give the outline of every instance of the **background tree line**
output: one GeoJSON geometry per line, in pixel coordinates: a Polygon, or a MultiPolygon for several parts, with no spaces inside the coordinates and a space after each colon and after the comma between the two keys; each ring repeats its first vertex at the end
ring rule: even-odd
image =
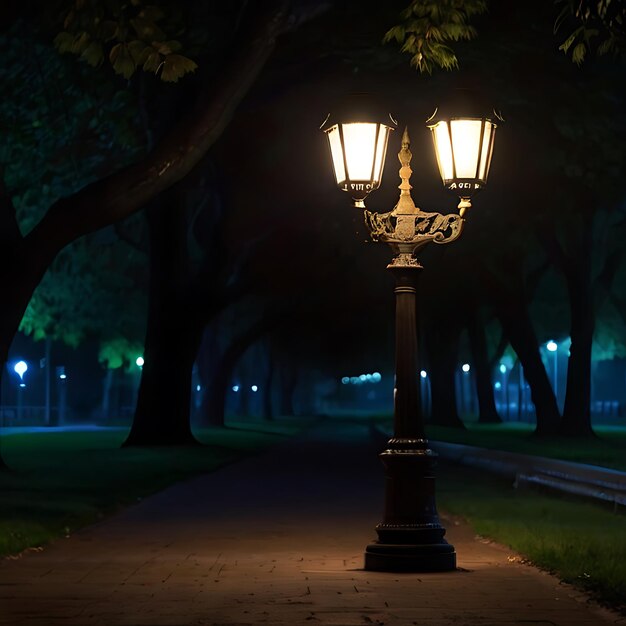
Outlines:
{"type": "MultiPolygon", "coordinates": [[[[379,353],[388,338],[391,301],[385,290],[384,249],[360,250],[364,230],[333,189],[322,139],[315,130],[333,100],[348,90],[367,85],[407,119],[425,119],[452,84],[469,83],[491,96],[509,120],[499,132],[489,192],[480,197],[463,240],[452,251],[429,250],[420,308],[425,325],[424,342],[433,376],[433,411],[435,420],[460,425],[448,386],[463,329],[467,329],[478,375],[481,418],[496,419],[488,368],[506,340],[523,365],[537,411],[538,433],[588,434],[591,345],[599,320],[623,320],[620,235],[624,227],[624,205],[619,182],[623,168],[620,61],[587,59],[580,70],[561,50],[552,29],[557,18],[577,30],[592,53],[595,40],[583,32],[592,27],[615,42],[597,51],[621,53],[621,13],[581,12],[567,1],[559,9],[540,2],[500,4],[452,1],[442,2],[353,3],[251,2],[171,5],[64,2],[2,9],[3,80],[17,91],[31,83],[27,108],[6,100],[2,107],[4,188],[0,210],[1,268],[5,297],[0,319],[3,364],[17,329],[70,342],[92,333],[101,337],[104,361],[116,353],[119,363],[143,340],[145,361],[135,418],[128,443],[143,445],[193,442],[189,421],[191,371],[206,331],[222,312],[237,306],[226,347],[207,364],[206,421],[222,421],[224,381],[245,349],[262,336],[269,337],[288,361],[322,366],[329,372],[379,353]],[[539,343],[552,334],[563,334],[567,323],[572,342],[564,416],[560,415],[539,352],[539,343]],[[382,44],[384,25],[411,55],[420,54],[422,74],[410,68],[394,43],[382,44]],[[55,37],[58,50],[81,56],[88,65],[53,50],[55,37]],[[436,66],[461,68],[453,74],[437,73],[436,66]]],[[[440,206],[446,198],[433,190],[433,162],[416,172],[416,202],[440,206]]],[[[384,210],[393,200],[393,184],[371,198],[370,205],[384,210]]],[[[427,155],[431,148],[414,135],[414,154],[427,155]]],[[[390,157],[384,179],[394,181],[396,165],[390,157]]]]}

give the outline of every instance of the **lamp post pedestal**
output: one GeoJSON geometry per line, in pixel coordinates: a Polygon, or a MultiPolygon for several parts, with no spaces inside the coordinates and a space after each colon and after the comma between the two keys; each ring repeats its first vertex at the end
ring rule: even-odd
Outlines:
{"type": "Polygon", "coordinates": [[[363,199],[380,185],[389,133],[397,123],[388,115],[392,125],[371,114],[356,118],[352,113],[340,121],[332,121],[330,114],[320,128],[327,134],[337,185],[352,196],[354,206],[364,211],[365,224],[372,240],[389,244],[396,255],[388,267],[396,279],[396,379],[394,395],[394,436],[380,456],[386,471],[386,501],[384,519],[376,528],[378,541],[367,546],[365,554],[365,569],[383,571],[448,571],[456,568],[456,550],[444,540],[445,530],[440,523],[435,504],[434,467],[436,455],[428,446],[421,413],[420,390],[418,379],[416,316],[416,278],[421,266],[414,254],[428,243],[445,244],[455,241],[462,233],[466,213],[471,207],[471,196],[486,184],[493,150],[497,114],[486,116],[477,113],[473,106],[461,115],[444,115],[438,109],[427,122],[432,132],[440,174],[445,187],[459,197],[458,214],[444,214],[419,210],[411,196],[411,154],[408,130],[403,131],[399,155],[400,196],[394,208],[388,213],[369,212],[363,199]]]}
{"type": "Polygon", "coordinates": [[[436,454],[428,448],[421,412],[420,388],[418,378],[416,316],[416,281],[421,266],[412,253],[400,252],[388,267],[396,278],[396,381],[394,395],[394,436],[380,455],[386,474],[386,487],[384,519],[377,527],[378,541],[367,546],[365,554],[365,569],[376,571],[447,571],[456,569],[455,548],[444,539],[445,530],[440,523],[436,508],[434,468],[436,454]]]}

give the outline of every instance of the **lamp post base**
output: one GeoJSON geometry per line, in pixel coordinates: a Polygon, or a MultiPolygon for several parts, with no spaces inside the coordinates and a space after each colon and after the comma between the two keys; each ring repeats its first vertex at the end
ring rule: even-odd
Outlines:
{"type": "Polygon", "coordinates": [[[453,546],[444,541],[444,543],[419,545],[411,545],[374,543],[367,546],[365,553],[365,564],[364,569],[368,571],[397,572],[437,572],[452,571],[456,569],[456,554],[453,546]]]}
{"type": "Polygon", "coordinates": [[[393,438],[388,442],[387,447],[380,455],[386,474],[386,498],[384,520],[376,526],[378,541],[367,546],[365,553],[365,569],[373,571],[406,572],[420,572],[451,571],[456,569],[456,555],[454,547],[444,539],[445,529],[441,524],[436,509],[434,467],[436,455],[428,446],[426,439],[393,438]]]}

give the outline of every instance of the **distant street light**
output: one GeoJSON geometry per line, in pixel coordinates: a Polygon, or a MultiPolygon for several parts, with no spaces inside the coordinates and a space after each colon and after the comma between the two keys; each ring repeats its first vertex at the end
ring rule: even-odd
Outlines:
{"type": "Polygon", "coordinates": [[[502,375],[502,382],[501,386],[504,390],[504,394],[505,409],[507,420],[510,418],[510,409],[509,386],[509,382],[507,374],[508,370],[507,366],[502,362],[499,367],[499,370],[502,375]]]}
{"type": "Polygon", "coordinates": [[[57,426],[64,425],[67,406],[67,378],[65,366],[56,366],[57,386],[57,416],[55,422],[57,426]]]}
{"type": "Polygon", "coordinates": [[[558,399],[558,379],[557,375],[558,363],[558,344],[553,340],[549,340],[546,345],[546,349],[554,354],[553,363],[553,385],[555,397],[558,399]]]}
{"type": "Polygon", "coordinates": [[[26,362],[21,360],[16,362],[13,368],[20,378],[19,388],[17,392],[17,415],[19,421],[22,417],[23,394],[22,389],[26,387],[23,379],[24,375],[28,369],[28,366],[26,362]]]}
{"type": "Polygon", "coordinates": [[[14,364],[14,370],[19,376],[21,381],[23,381],[23,377],[27,370],[28,370],[28,366],[26,362],[22,360],[21,360],[14,364]]]}
{"type": "Polygon", "coordinates": [[[404,131],[398,156],[400,163],[400,199],[392,211],[382,214],[366,210],[364,200],[369,193],[380,186],[389,135],[397,124],[390,115],[382,116],[363,112],[363,103],[354,103],[361,111],[351,111],[341,119],[327,118],[321,128],[327,134],[337,186],[350,194],[355,207],[363,210],[365,223],[372,240],[388,243],[395,255],[388,268],[396,278],[396,364],[394,415],[394,435],[380,456],[386,471],[386,502],[383,522],[377,525],[378,541],[366,547],[364,569],[383,571],[447,571],[456,569],[456,555],[453,547],[444,540],[445,530],[440,522],[436,508],[433,469],[434,452],[429,449],[425,435],[417,374],[416,291],[417,273],[422,267],[415,253],[430,242],[444,244],[456,240],[463,230],[465,213],[471,206],[471,196],[486,184],[492,154],[497,116],[486,117],[474,115],[464,117],[443,115],[438,110],[427,122],[432,133],[440,173],[445,187],[459,196],[459,214],[427,213],[416,207],[411,196],[411,152],[408,131],[404,131]]]}
{"type": "Polygon", "coordinates": [[[425,370],[421,370],[420,375],[422,379],[426,379],[427,377],[427,372],[425,370]]]}
{"type": "Polygon", "coordinates": [[[470,370],[471,369],[469,364],[467,363],[466,363],[462,365],[462,368],[461,368],[464,373],[468,373],[470,370]]]}
{"type": "Polygon", "coordinates": [[[136,360],[136,365],[140,368],[142,368],[143,367],[145,362],[143,357],[142,356],[138,356],[136,360]]]}

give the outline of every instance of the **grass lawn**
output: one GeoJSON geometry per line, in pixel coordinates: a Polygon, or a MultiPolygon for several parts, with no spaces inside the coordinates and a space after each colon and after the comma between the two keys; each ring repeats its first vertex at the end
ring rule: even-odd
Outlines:
{"type": "Polygon", "coordinates": [[[626,612],[626,515],[624,511],[613,513],[612,508],[562,495],[527,489],[513,490],[509,481],[485,472],[451,464],[442,464],[438,471],[438,504],[441,509],[466,519],[477,533],[506,545],[528,558],[532,563],[555,573],[563,580],[577,585],[593,593],[598,599],[626,612]]]}
{"type": "Polygon", "coordinates": [[[497,425],[489,425],[467,424],[467,430],[434,426],[427,426],[428,439],[464,444],[513,452],[603,466],[626,471],[626,428],[604,427],[596,427],[597,438],[588,440],[562,439],[537,440],[531,436],[533,428],[527,424],[508,423],[497,425]]]}
{"type": "Polygon", "coordinates": [[[195,434],[206,445],[181,449],[161,448],[119,448],[127,433],[121,429],[103,429],[94,431],[42,432],[3,435],[1,440],[2,454],[12,471],[0,473],[0,555],[15,554],[27,548],[41,545],[55,538],[66,535],[146,496],[193,475],[212,471],[220,466],[261,450],[294,434],[311,422],[305,419],[267,423],[231,423],[227,429],[203,429],[195,434]]]}

